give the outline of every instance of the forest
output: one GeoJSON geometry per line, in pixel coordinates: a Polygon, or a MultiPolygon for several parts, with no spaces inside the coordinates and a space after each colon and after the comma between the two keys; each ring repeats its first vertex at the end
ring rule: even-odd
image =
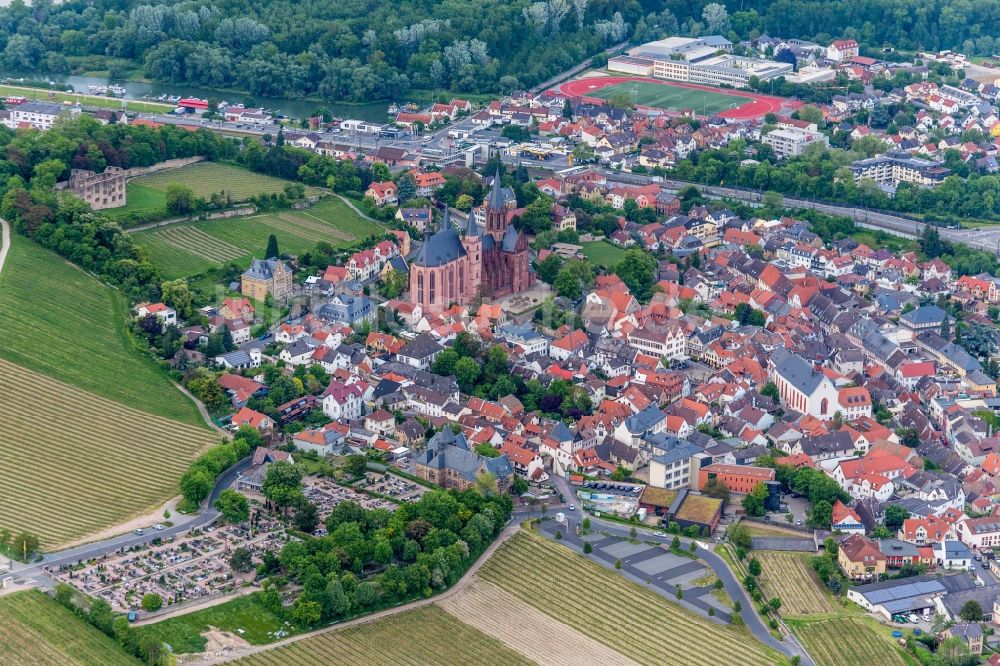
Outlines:
{"type": "Polygon", "coordinates": [[[890,45],[898,49],[959,49],[970,54],[989,55],[999,50],[995,29],[1000,21],[1000,0],[731,0],[727,2],[630,0],[343,0],[332,2],[277,0],[261,4],[240,0],[194,0],[170,3],[109,0],[73,0],[59,4],[38,0],[29,7],[18,0],[0,10],[0,64],[8,73],[43,72],[47,74],[108,72],[113,79],[142,76],[156,81],[246,91],[255,96],[302,97],[342,100],[407,99],[425,91],[448,90],[458,93],[499,93],[536,84],[625,39],[636,43],[673,35],[723,34],[735,41],[766,34],[827,42],[832,38],[853,37],[870,51],[890,45]]]}

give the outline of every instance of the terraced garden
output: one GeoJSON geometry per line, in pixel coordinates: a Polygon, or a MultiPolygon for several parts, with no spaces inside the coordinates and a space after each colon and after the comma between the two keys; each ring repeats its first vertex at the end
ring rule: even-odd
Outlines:
{"type": "Polygon", "coordinates": [[[581,557],[564,547],[523,531],[503,544],[477,574],[480,578],[493,584],[566,625],[642,664],[681,664],[711,666],[722,664],[769,664],[782,662],[780,655],[760,644],[747,634],[709,622],[651,592],[581,557]]]}
{"type": "Polygon", "coordinates": [[[359,239],[383,231],[381,226],[360,216],[337,197],[327,197],[310,209],[280,211],[244,217],[185,223],[135,232],[135,240],[146,247],[152,259],[166,276],[171,278],[192,276],[227,263],[247,264],[253,255],[262,256],[270,234],[275,234],[282,252],[301,254],[314,248],[317,242],[325,241],[336,247],[348,247],[359,239]]]}
{"type": "Polygon", "coordinates": [[[354,666],[380,666],[385,664],[436,665],[440,666],[495,664],[515,666],[530,665],[531,661],[492,638],[472,628],[434,605],[430,605],[375,621],[317,635],[280,648],[259,653],[239,662],[252,666],[304,666],[334,664],[350,664],[354,666]]]}
{"type": "Polygon", "coordinates": [[[815,620],[786,620],[803,645],[819,666],[855,666],[859,664],[877,664],[881,666],[905,665],[910,663],[891,641],[888,636],[880,636],[863,618],[849,617],[834,617],[829,619],[815,620]]]}
{"type": "Polygon", "coordinates": [[[125,654],[114,641],[78,618],[71,612],[37,590],[30,590],[0,597],[0,664],[7,666],[62,666],[99,664],[103,666],[137,666],[140,662],[125,654]]]}
{"type": "Polygon", "coordinates": [[[4,415],[0,423],[0,458],[5,466],[0,478],[0,529],[28,530],[41,536],[43,547],[51,548],[147,512],[177,492],[177,481],[195,455],[218,439],[210,430],[152,415],[84,391],[0,359],[0,400],[4,415]]]}
{"type": "Polygon", "coordinates": [[[808,562],[808,555],[788,552],[768,551],[751,551],[750,555],[757,558],[762,566],[761,580],[766,598],[779,597],[782,602],[782,613],[788,615],[806,615],[830,612],[834,610],[826,595],[820,587],[808,562]]]}

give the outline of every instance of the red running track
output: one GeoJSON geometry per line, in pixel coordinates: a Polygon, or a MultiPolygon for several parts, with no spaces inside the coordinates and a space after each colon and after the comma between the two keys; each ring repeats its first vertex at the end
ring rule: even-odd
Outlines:
{"type": "Polygon", "coordinates": [[[639,81],[674,87],[693,89],[746,98],[751,100],[737,108],[724,111],[716,115],[733,120],[750,120],[762,118],[768,113],[780,113],[783,107],[796,108],[803,106],[801,102],[782,98],[762,95],[734,89],[724,89],[695,84],[676,82],[637,76],[606,76],[573,80],[560,85],[558,91],[567,96],[580,99],[590,103],[602,104],[607,101],[587,94],[609,86],[632,81],[639,81]]]}

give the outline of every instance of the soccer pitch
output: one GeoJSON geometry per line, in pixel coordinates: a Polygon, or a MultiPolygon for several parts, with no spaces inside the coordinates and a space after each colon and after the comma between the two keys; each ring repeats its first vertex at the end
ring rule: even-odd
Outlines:
{"type": "Polygon", "coordinates": [[[586,92],[588,96],[604,99],[609,99],[615,96],[622,95],[634,101],[636,105],[671,110],[693,109],[698,114],[709,115],[721,112],[741,106],[752,100],[745,97],[716,92],[642,81],[629,81],[615,84],[593,91],[586,92]]]}

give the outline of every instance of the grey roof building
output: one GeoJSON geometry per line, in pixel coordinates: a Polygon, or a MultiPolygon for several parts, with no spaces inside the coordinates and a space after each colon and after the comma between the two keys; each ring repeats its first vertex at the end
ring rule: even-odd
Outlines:
{"type": "Polygon", "coordinates": [[[472,450],[464,435],[453,431],[447,427],[434,435],[428,442],[426,449],[414,460],[417,476],[447,488],[455,488],[464,489],[474,484],[479,476],[485,473],[490,473],[496,478],[499,490],[504,491],[509,487],[513,474],[513,469],[506,455],[490,458],[481,455],[472,450]]]}
{"type": "Polygon", "coordinates": [[[823,374],[814,370],[812,366],[799,356],[784,349],[779,349],[772,352],[771,359],[777,373],[797,389],[806,395],[811,395],[820,385],[824,380],[829,381],[823,374]]]}
{"type": "Polygon", "coordinates": [[[340,294],[333,297],[330,301],[319,308],[317,316],[323,320],[336,322],[352,326],[361,322],[374,320],[376,312],[375,304],[365,295],[355,296],[344,294],[340,294]]]}

